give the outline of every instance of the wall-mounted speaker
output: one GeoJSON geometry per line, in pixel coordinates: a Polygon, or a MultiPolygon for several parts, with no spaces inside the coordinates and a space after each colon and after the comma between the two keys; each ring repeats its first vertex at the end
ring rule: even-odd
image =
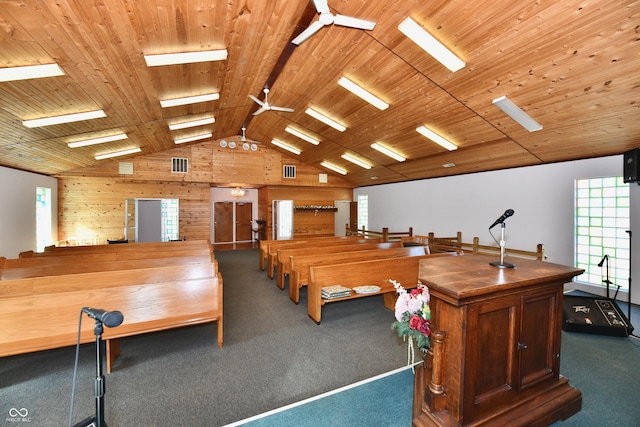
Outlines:
{"type": "Polygon", "coordinates": [[[624,183],[634,182],[638,182],[638,177],[640,156],[640,147],[632,150],[625,152],[623,156],[624,161],[623,172],[624,172],[623,179],[624,183]]]}

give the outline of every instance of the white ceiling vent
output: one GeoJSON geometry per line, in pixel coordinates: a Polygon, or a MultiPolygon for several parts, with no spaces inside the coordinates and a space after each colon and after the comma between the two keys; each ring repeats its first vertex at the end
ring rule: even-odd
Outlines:
{"type": "Polygon", "coordinates": [[[171,172],[174,173],[188,173],[188,159],[186,158],[172,158],[171,161],[171,172]]]}
{"type": "Polygon", "coordinates": [[[296,178],[296,166],[292,165],[284,165],[283,168],[283,178],[292,178],[290,179],[296,178]]]}
{"type": "Polygon", "coordinates": [[[124,175],[133,175],[133,163],[131,162],[119,162],[119,174],[124,175]]]}

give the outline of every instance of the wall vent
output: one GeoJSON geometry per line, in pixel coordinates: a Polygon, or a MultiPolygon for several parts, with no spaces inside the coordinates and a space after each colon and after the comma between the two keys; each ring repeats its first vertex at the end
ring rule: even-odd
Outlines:
{"type": "Polygon", "coordinates": [[[296,178],[296,166],[292,165],[284,165],[283,168],[283,178],[296,178]]]}
{"type": "Polygon", "coordinates": [[[173,173],[188,173],[188,159],[186,158],[172,158],[171,161],[172,162],[171,171],[173,173]]]}
{"type": "Polygon", "coordinates": [[[119,174],[126,175],[133,175],[133,163],[131,162],[119,162],[119,174]]]}

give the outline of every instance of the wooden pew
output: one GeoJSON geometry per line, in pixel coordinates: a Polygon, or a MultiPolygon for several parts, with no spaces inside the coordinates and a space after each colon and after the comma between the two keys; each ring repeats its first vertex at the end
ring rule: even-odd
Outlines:
{"type": "Polygon", "coordinates": [[[314,237],[294,239],[282,240],[262,240],[259,242],[260,256],[259,263],[260,269],[264,271],[268,257],[269,250],[270,246],[276,245],[286,244],[294,242],[303,242],[310,241],[321,244],[322,242],[327,241],[338,239],[344,239],[346,238],[356,240],[360,238],[357,236],[348,236],[344,237],[338,236],[332,236],[326,237],[314,237]]]}
{"type": "MultiPolygon", "coordinates": [[[[107,372],[111,371],[114,362],[119,353],[119,338],[201,323],[217,322],[217,334],[218,348],[223,346],[223,301],[222,276],[216,272],[213,264],[199,264],[73,274],[4,280],[0,284],[0,357],[73,345],[77,339],[78,321],[82,307],[90,307],[121,311],[124,316],[123,324],[114,328],[104,328],[103,338],[106,342],[107,358],[107,372]]],[[[94,342],[93,324],[91,320],[82,324],[81,343],[94,342]]]]}
{"type": "Polygon", "coordinates": [[[290,260],[291,270],[289,277],[289,293],[290,299],[298,305],[300,296],[300,289],[308,284],[309,272],[309,267],[318,265],[337,264],[349,262],[391,258],[406,256],[422,256],[428,254],[428,247],[424,246],[415,246],[411,247],[403,247],[375,250],[345,252],[341,253],[333,253],[306,255],[293,255],[290,260]]]}
{"type": "Polygon", "coordinates": [[[402,284],[406,290],[417,286],[420,261],[432,257],[456,255],[455,252],[441,254],[395,258],[313,266],[309,266],[308,301],[308,314],[316,323],[320,324],[322,306],[329,302],[341,301],[382,294],[384,303],[387,308],[394,310],[397,297],[396,290],[388,280],[394,280],[402,284]],[[352,292],[350,296],[338,299],[326,300],[322,299],[322,288],[339,284],[352,289],[359,286],[375,285],[381,287],[379,292],[368,294],[359,294],[352,292]]]}
{"type": "Polygon", "coordinates": [[[276,257],[276,284],[280,289],[284,289],[285,276],[290,275],[290,258],[295,255],[318,254],[346,252],[378,249],[401,248],[402,242],[380,242],[368,241],[352,244],[346,244],[334,245],[330,243],[320,246],[314,245],[311,247],[306,246],[300,248],[278,249],[276,257]]]}
{"type": "Polygon", "coordinates": [[[321,245],[329,245],[334,246],[351,244],[376,242],[381,243],[382,241],[378,239],[368,239],[353,237],[334,237],[325,239],[321,241],[314,240],[308,241],[298,241],[294,240],[288,241],[280,241],[269,243],[267,251],[267,275],[270,279],[274,278],[277,261],[277,251],[280,249],[289,249],[307,247],[318,247],[321,245]]]}
{"type": "Polygon", "coordinates": [[[122,253],[130,251],[133,252],[148,252],[160,250],[177,249],[185,250],[206,247],[213,251],[213,246],[206,240],[188,240],[187,241],[155,242],[132,243],[111,245],[107,244],[99,245],[61,247],[53,246],[46,247],[44,252],[25,251],[20,253],[18,257],[28,257],[51,256],[97,253],[107,253],[118,252],[122,253]]]}
{"type": "MultiPolygon", "coordinates": [[[[479,244],[479,237],[474,237],[471,243],[462,241],[461,234],[459,231],[456,237],[435,238],[432,233],[429,233],[429,246],[431,253],[435,253],[453,251],[462,251],[467,254],[497,256],[499,259],[501,250],[499,246],[483,245],[479,244]]],[[[532,259],[542,261],[546,259],[544,252],[544,244],[536,244],[536,250],[532,251],[519,249],[514,249],[507,247],[505,250],[506,255],[521,258],[532,259]]]]}
{"type": "Polygon", "coordinates": [[[214,265],[214,269],[217,274],[217,262],[211,253],[210,255],[188,256],[161,258],[146,258],[115,261],[84,261],[73,256],[58,257],[46,257],[26,258],[26,260],[48,260],[48,264],[34,265],[27,263],[10,263],[14,260],[7,260],[7,266],[0,269],[0,280],[45,276],[52,276],[103,271],[126,270],[152,267],[173,266],[181,266],[210,263],[214,265]]]}

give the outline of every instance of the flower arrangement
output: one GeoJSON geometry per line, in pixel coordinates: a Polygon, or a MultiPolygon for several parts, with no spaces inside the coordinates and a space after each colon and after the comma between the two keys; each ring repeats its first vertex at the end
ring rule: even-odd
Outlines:
{"type": "Polygon", "coordinates": [[[429,289],[419,281],[417,288],[412,289],[408,292],[397,281],[389,280],[394,286],[398,295],[395,307],[395,315],[396,321],[392,323],[392,328],[397,330],[399,336],[409,340],[409,352],[412,359],[413,353],[413,340],[424,351],[429,348],[431,331],[431,315],[429,303],[430,299],[429,289]]]}

